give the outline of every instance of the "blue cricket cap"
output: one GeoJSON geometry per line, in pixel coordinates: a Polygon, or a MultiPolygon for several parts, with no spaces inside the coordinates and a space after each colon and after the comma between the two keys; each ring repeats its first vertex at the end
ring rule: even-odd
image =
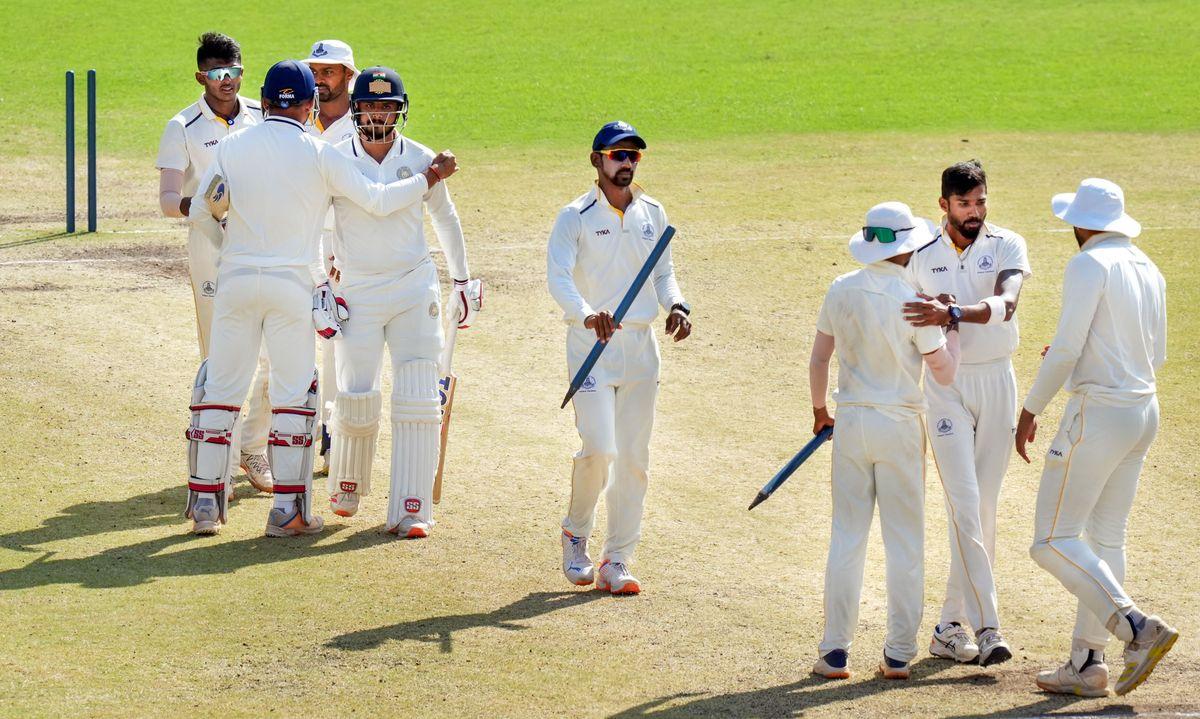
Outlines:
{"type": "Polygon", "coordinates": [[[295,60],[284,60],[275,64],[267,71],[260,95],[273,106],[284,108],[312,99],[316,93],[315,77],[308,65],[295,60]]]}
{"type": "Polygon", "coordinates": [[[623,121],[613,121],[604,125],[595,136],[592,145],[592,151],[599,151],[626,139],[634,139],[639,149],[646,149],[646,143],[640,136],[632,125],[623,121]]]}

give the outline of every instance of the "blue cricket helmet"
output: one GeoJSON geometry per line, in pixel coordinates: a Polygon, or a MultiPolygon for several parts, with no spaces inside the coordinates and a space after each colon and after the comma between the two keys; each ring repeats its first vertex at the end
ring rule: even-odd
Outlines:
{"type": "Polygon", "coordinates": [[[352,120],[361,137],[368,142],[383,142],[401,133],[406,125],[408,110],[408,98],[401,78],[395,70],[382,66],[372,66],[361,71],[355,81],[350,95],[352,120]],[[360,109],[360,103],[366,101],[393,101],[398,103],[397,113],[399,118],[396,123],[376,126],[371,123],[369,114],[360,109]]]}
{"type": "Polygon", "coordinates": [[[286,108],[313,99],[317,93],[315,78],[309,66],[296,60],[284,60],[275,64],[267,71],[261,91],[261,98],[275,107],[286,108]]]}

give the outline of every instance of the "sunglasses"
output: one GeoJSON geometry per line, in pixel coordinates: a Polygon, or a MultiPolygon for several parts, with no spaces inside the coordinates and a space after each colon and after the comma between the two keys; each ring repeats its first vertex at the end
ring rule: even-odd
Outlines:
{"type": "Polygon", "coordinates": [[[633,163],[638,163],[642,156],[642,152],[637,150],[619,149],[615,150],[600,150],[599,153],[606,156],[615,161],[622,162],[629,161],[633,163]]]}
{"type": "Polygon", "coordinates": [[[909,231],[915,228],[913,227],[894,229],[883,227],[878,227],[864,226],[862,229],[865,242],[877,241],[883,244],[890,244],[896,242],[898,238],[898,233],[909,231]]]}
{"type": "Polygon", "coordinates": [[[234,66],[215,68],[202,73],[211,81],[220,81],[226,79],[232,79],[240,77],[243,72],[243,67],[235,65],[234,66]]]}

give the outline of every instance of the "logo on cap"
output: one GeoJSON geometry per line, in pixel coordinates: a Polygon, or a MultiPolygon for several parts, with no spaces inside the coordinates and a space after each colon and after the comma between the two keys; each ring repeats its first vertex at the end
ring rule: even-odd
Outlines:
{"type": "Polygon", "coordinates": [[[368,86],[368,91],[372,94],[383,95],[392,93],[392,85],[383,74],[375,74],[368,86]]]}
{"type": "Polygon", "coordinates": [[[323,43],[318,43],[317,47],[312,51],[312,57],[321,57],[326,55],[329,52],[324,48],[323,43]]]}
{"type": "Polygon", "coordinates": [[[295,99],[295,94],[294,89],[290,88],[285,88],[279,90],[277,94],[278,99],[295,99]]]}
{"type": "Polygon", "coordinates": [[[614,126],[617,129],[623,132],[633,132],[633,127],[627,123],[623,121],[617,121],[614,126]]]}

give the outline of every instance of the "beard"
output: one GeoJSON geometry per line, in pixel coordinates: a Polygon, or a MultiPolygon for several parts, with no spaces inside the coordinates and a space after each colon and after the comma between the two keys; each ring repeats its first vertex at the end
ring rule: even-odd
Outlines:
{"type": "Polygon", "coordinates": [[[950,223],[959,234],[972,241],[976,239],[980,233],[983,227],[983,220],[968,220],[961,222],[955,221],[951,219],[950,223]]]}
{"type": "Polygon", "coordinates": [[[613,175],[608,177],[608,178],[612,184],[618,187],[627,187],[631,185],[633,181],[634,174],[632,170],[620,170],[613,175]]]}

